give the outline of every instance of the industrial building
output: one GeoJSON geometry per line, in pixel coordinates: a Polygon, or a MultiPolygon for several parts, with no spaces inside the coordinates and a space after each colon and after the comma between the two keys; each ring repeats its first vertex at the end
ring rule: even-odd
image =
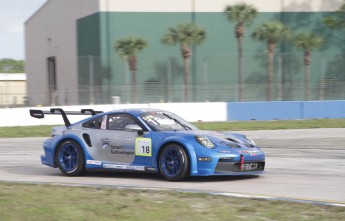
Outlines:
{"type": "MultiPolygon", "coordinates": [[[[237,101],[238,86],[237,41],[234,32],[235,23],[229,22],[224,13],[225,6],[236,4],[239,0],[63,0],[49,0],[25,22],[26,63],[28,100],[30,105],[55,105],[125,103],[132,102],[131,81],[127,62],[122,59],[113,48],[114,43],[119,39],[131,36],[137,36],[146,40],[149,46],[138,54],[137,83],[138,103],[157,102],[183,102],[183,63],[179,46],[168,46],[161,43],[161,39],[168,29],[182,23],[194,23],[203,28],[207,34],[205,41],[193,48],[189,79],[189,101],[195,102],[212,101],[237,101]]],[[[267,58],[266,43],[254,40],[251,35],[255,28],[266,22],[275,20],[283,22],[295,33],[305,31],[310,31],[326,37],[327,45],[313,52],[313,62],[311,66],[311,80],[312,100],[325,99],[345,99],[344,87],[337,84],[344,83],[344,43],[338,41],[341,32],[331,30],[323,24],[323,18],[337,10],[343,4],[343,0],[282,0],[278,1],[242,0],[258,8],[258,14],[251,25],[246,28],[245,37],[243,41],[244,59],[244,101],[265,101],[267,58]]],[[[303,100],[304,77],[303,52],[294,47],[292,41],[277,45],[275,56],[274,87],[274,100],[303,100]]]]}
{"type": "Polygon", "coordinates": [[[0,73],[0,107],[11,107],[22,106],[26,105],[27,100],[26,99],[26,74],[24,73],[0,73]]]}

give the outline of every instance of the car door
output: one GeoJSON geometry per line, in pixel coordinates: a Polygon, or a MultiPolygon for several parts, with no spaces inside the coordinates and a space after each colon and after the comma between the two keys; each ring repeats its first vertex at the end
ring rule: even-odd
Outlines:
{"type": "Polygon", "coordinates": [[[97,136],[96,147],[100,153],[99,157],[102,162],[107,162],[115,164],[130,164],[134,161],[135,155],[134,151],[136,138],[139,136],[136,132],[127,132],[125,128],[129,125],[138,125],[135,119],[132,115],[128,114],[121,113],[119,114],[110,114],[106,116],[103,120],[101,129],[97,136]]]}

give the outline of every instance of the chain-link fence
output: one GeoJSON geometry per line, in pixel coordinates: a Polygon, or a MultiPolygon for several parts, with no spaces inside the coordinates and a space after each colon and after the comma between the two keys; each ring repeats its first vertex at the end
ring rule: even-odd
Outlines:
{"type": "MultiPolygon", "coordinates": [[[[128,62],[116,55],[110,56],[82,56],[77,59],[77,73],[71,73],[77,75],[77,82],[73,84],[64,84],[59,82],[67,73],[62,72],[57,65],[56,77],[57,81],[53,91],[47,84],[33,87],[28,84],[28,90],[33,96],[41,95],[42,99],[34,104],[61,105],[128,103],[179,102],[211,102],[264,101],[268,100],[277,101],[310,100],[345,100],[345,54],[335,53],[312,53],[312,62],[309,66],[304,65],[303,52],[299,53],[276,53],[274,57],[271,82],[267,82],[268,68],[267,53],[246,53],[243,57],[243,73],[238,72],[238,54],[218,54],[203,56],[193,56],[189,62],[188,75],[185,79],[184,62],[180,56],[155,56],[142,54],[138,54],[136,69],[132,71],[128,66],[128,62]],[[306,74],[310,74],[310,79],[306,82],[306,74]],[[242,73],[243,83],[238,82],[242,73]],[[71,97],[78,98],[72,101],[71,97]]],[[[17,89],[1,86],[0,95],[0,105],[5,106],[26,105],[31,98],[22,93],[18,96],[17,89]]],[[[48,73],[41,73],[45,77],[48,73]]]]}
{"type": "Polygon", "coordinates": [[[97,57],[92,59],[84,57],[80,58],[83,68],[79,73],[80,87],[83,87],[84,95],[80,93],[79,100],[83,103],[94,101],[101,103],[118,102],[124,103],[171,102],[206,102],[260,101],[271,100],[332,100],[345,99],[345,54],[333,53],[312,53],[312,65],[304,65],[304,57],[302,52],[298,53],[276,53],[273,63],[272,82],[267,82],[268,68],[267,53],[246,53],[243,57],[242,85],[239,81],[238,62],[238,54],[217,54],[192,57],[189,63],[187,82],[185,82],[184,63],[181,57],[165,56],[151,56],[139,55],[137,61],[137,67],[134,71],[129,69],[128,62],[117,57],[107,60],[97,57]],[[306,74],[311,75],[306,83],[306,74]],[[132,84],[135,74],[135,88],[132,84]],[[269,93],[268,87],[272,88],[269,93]]]}

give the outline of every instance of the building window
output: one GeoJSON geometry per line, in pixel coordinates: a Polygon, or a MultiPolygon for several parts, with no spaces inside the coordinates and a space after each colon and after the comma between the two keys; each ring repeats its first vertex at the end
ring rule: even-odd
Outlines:
{"type": "Polygon", "coordinates": [[[54,57],[49,57],[47,58],[48,66],[48,83],[50,92],[52,92],[56,91],[57,87],[56,78],[56,58],[54,57]]]}

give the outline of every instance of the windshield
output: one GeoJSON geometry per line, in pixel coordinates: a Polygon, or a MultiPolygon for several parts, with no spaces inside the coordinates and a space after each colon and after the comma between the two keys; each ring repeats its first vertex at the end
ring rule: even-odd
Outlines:
{"type": "Polygon", "coordinates": [[[165,112],[158,111],[154,112],[146,112],[141,114],[140,117],[149,125],[152,130],[157,131],[172,131],[191,130],[196,130],[197,128],[193,125],[183,119],[172,113],[168,112],[165,112]]]}

